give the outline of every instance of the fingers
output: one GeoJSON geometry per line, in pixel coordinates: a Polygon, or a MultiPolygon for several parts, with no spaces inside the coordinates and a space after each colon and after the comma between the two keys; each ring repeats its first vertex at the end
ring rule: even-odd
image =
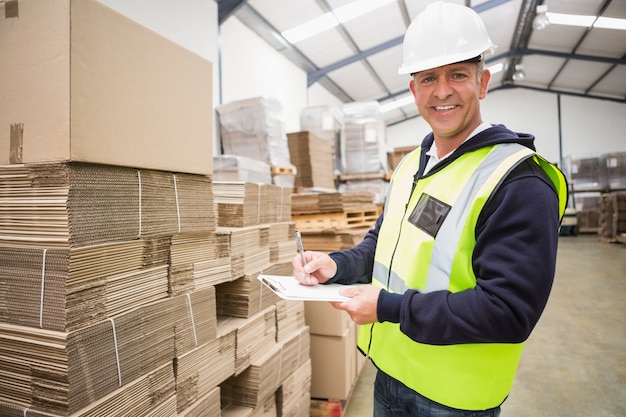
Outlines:
{"type": "Polygon", "coordinates": [[[335,263],[326,253],[311,251],[304,251],[306,265],[303,265],[302,258],[300,254],[297,255],[292,258],[293,274],[296,279],[303,285],[316,285],[319,283],[325,283],[329,279],[335,275],[337,268],[335,263]]]}
{"type": "Polygon", "coordinates": [[[331,304],[334,308],[346,311],[354,322],[360,325],[367,324],[378,321],[377,312],[377,304],[380,288],[369,285],[364,286],[343,288],[340,294],[350,298],[349,300],[341,302],[332,302],[331,304]]]}

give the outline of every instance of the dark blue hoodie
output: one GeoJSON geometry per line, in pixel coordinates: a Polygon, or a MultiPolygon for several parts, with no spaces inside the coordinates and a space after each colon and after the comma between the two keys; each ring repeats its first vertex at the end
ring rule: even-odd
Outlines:
{"type": "MultiPolygon", "coordinates": [[[[478,219],[476,227],[476,244],[472,259],[472,266],[477,280],[475,288],[456,293],[443,290],[424,294],[416,290],[409,290],[403,294],[395,294],[382,290],[379,296],[377,310],[378,320],[399,323],[401,331],[417,342],[438,345],[472,343],[517,343],[526,340],[542,313],[547,302],[554,278],[560,218],[557,192],[543,170],[533,162],[527,160],[514,169],[490,198],[478,219]]],[[[338,267],[337,274],[329,281],[347,284],[357,282],[371,282],[373,262],[379,228],[383,218],[382,214],[374,226],[366,235],[363,241],[352,249],[330,253],[338,267]]],[[[535,150],[533,135],[515,133],[500,125],[494,125],[466,141],[448,157],[437,164],[428,175],[436,172],[466,152],[498,143],[518,143],[535,150]]],[[[424,151],[429,149],[433,141],[432,132],[422,142],[422,153],[417,180],[426,177],[422,175],[428,158],[424,151]]]]}

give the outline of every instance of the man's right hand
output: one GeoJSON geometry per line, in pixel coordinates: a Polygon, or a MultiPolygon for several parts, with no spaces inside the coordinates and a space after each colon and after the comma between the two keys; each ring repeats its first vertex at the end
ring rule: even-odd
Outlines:
{"type": "Polygon", "coordinates": [[[337,271],[337,266],[333,259],[326,253],[313,251],[305,251],[304,254],[306,265],[303,265],[302,258],[300,254],[295,255],[292,259],[293,273],[294,276],[299,283],[303,285],[315,285],[319,283],[324,283],[334,276],[337,271]]]}

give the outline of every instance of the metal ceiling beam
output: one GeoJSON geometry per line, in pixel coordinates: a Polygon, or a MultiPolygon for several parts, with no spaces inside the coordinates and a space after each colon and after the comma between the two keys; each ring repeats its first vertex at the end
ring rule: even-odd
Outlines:
{"type": "MultiPolygon", "coordinates": [[[[373,47],[334,63],[311,72],[307,74],[307,82],[309,87],[330,72],[351,64],[358,61],[366,59],[370,56],[402,44],[404,36],[400,36],[373,47]]],[[[513,0],[490,0],[472,8],[478,13],[480,13],[513,0]]]]}
{"type": "Polygon", "coordinates": [[[620,103],[626,103],[626,97],[618,97],[604,96],[582,93],[564,90],[552,89],[530,86],[517,84],[502,85],[489,90],[489,92],[518,88],[541,92],[572,96],[576,97],[597,99],[599,100],[615,102],[620,103]]]}
{"type": "MultiPolygon", "coordinates": [[[[501,54],[490,57],[486,59],[486,65],[503,59],[520,58],[529,55],[539,55],[565,59],[572,60],[579,60],[612,64],[611,70],[618,65],[626,65],[626,54],[620,58],[615,58],[599,56],[567,53],[546,50],[532,49],[525,49],[521,50],[511,50],[501,54]]],[[[402,90],[378,99],[377,101],[382,102],[407,94],[407,90],[402,90]]],[[[555,91],[548,87],[545,91],[555,91]]],[[[503,87],[495,87],[499,89],[503,87]]]]}
{"type": "Polygon", "coordinates": [[[241,7],[246,4],[249,0],[218,0],[218,22],[220,26],[223,23],[233,14],[241,7]]]}
{"type": "MultiPolygon", "coordinates": [[[[572,51],[572,55],[576,53],[580,46],[590,33],[593,27],[593,24],[588,26],[583,34],[579,39],[572,51]]],[[[566,60],[561,66],[548,84],[548,88],[551,88],[556,81],[559,76],[568,64],[569,60],[566,60]]],[[[596,17],[593,23],[597,20],[599,16],[601,16],[611,3],[611,0],[605,0],[601,6],[596,14],[596,17]]]]}
{"type": "MultiPolygon", "coordinates": [[[[249,4],[244,4],[237,10],[236,15],[239,20],[274,48],[302,70],[307,73],[318,70],[317,66],[292,44],[285,39],[276,28],[275,28],[253,8],[249,4]]],[[[328,77],[323,77],[318,82],[342,102],[350,102],[355,101],[347,93],[328,77]]]]}
{"type": "Polygon", "coordinates": [[[403,36],[401,36],[383,43],[374,47],[368,49],[337,62],[311,72],[307,73],[308,87],[309,87],[320,79],[328,74],[328,73],[353,63],[359,61],[363,60],[370,56],[403,43],[403,36]]]}
{"type": "MultiPolygon", "coordinates": [[[[510,50],[522,50],[527,48],[529,39],[533,29],[532,25],[536,14],[537,5],[543,4],[543,0],[524,0],[521,5],[511,43],[510,50]]],[[[510,58],[504,69],[504,73],[502,79],[505,84],[513,83],[513,76],[517,70],[517,66],[521,64],[522,56],[515,55],[510,58]]]]}

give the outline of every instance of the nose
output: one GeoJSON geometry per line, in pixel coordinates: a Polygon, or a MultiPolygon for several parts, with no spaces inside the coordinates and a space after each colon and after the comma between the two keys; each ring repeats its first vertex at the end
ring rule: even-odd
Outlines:
{"type": "Polygon", "coordinates": [[[449,82],[446,77],[439,77],[435,84],[434,93],[435,97],[443,100],[452,95],[452,88],[449,82]]]}

